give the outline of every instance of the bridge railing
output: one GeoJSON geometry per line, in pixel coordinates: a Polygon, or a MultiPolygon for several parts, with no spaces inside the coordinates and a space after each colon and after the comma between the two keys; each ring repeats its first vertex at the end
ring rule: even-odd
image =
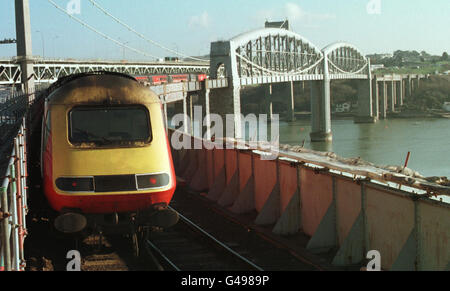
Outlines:
{"type": "Polygon", "coordinates": [[[24,241],[27,233],[26,228],[26,215],[28,210],[27,201],[27,148],[26,143],[28,115],[28,110],[33,103],[42,96],[40,92],[43,88],[37,88],[37,90],[29,93],[18,92],[14,92],[5,98],[3,103],[0,103],[0,197],[0,271],[21,271],[25,270],[24,241]]]}
{"type": "Polygon", "coordinates": [[[325,256],[328,263],[335,266],[356,266],[361,267],[368,253],[375,250],[381,255],[381,269],[386,270],[450,270],[450,252],[447,243],[450,237],[450,204],[429,198],[428,193],[433,193],[441,198],[449,197],[450,187],[422,182],[415,183],[412,178],[363,164],[342,162],[335,157],[305,150],[298,152],[286,150],[280,151],[274,159],[261,158],[273,152],[262,149],[255,150],[243,144],[238,145],[232,139],[224,141],[222,146],[218,147],[223,141],[216,139],[215,143],[196,138],[178,131],[169,130],[169,137],[172,142],[186,138],[195,149],[173,149],[172,153],[177,176],[181,177],[189,188],[236,214],[257,214],[250,226],[265,227],[275,235],[287,236],[300,233],[309,239],[298,246],[307,252],[325,256]]]}
{"type": "Polygon", "coordinates": [[[1,181],[0,196],[0,271],[23,271],[25,268],[24,245],[24,241],[26,234],[26,215],[28,210],[27,201],[27,189],[26,178],[27,180],[26,137],[25,118],[23,118],[22,124],[17,136],[14,139],[13,148],[10,155],[5,175],[0,175],[4,179],[1,181]]]}

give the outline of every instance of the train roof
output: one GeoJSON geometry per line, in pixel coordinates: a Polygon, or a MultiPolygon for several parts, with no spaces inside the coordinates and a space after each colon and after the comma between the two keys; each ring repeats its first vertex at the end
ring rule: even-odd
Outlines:
{"type": "Polygon", "coordinates": [[[81,105],[103,105],[107,104],[111,105],[130,104],[144,104],[159,103],[160,101],[157,95],[148,88],[139,83],[135,78],[124,74],[111,72],[95,72],[91,73],[85,73],[72,75],[62,78],[48,88],[47,99],[50,105],[64,104],[81,105]]]}

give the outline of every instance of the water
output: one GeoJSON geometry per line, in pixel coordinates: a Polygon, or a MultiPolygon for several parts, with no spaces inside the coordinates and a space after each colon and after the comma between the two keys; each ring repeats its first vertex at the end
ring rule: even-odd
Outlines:
{"type": "Polygon", "coordinates": [[[280,143],[295,145],[301,145],[305,140],[305,147],[313,150],[335,152],[338,156],[349,158],[360,157],[364,160],[379,165],[404,165],[408,151],[412,152],[407,166],[425,176],[445,176],[450,177],[450,119],[432,119],[416,118],[412,119],[398,119],[382,120],[374,124],[355,124],[352,119],[332,120],[333,143],[311,143],[309,136],[311,129],[310,120],[300,120],[293,122],[280,122],[280,143]]]}

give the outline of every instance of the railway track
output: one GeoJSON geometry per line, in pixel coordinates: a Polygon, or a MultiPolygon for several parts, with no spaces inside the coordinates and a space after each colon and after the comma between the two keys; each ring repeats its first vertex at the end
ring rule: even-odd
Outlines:
{"type": "Polygon", "coordinates": [[[289,253],[260,238],[255,232],[231,221],[208,207],[182,190],[178,190],[171,205],[181,212],[179,224],[167,230],[150,232],[148,238],[141,241],[141,257],[136,260],[133,253],[133,246],[131,238],[122,235],[106,236],[100,243],[98,236],[92,236],[82,239],[69,238],[55,234],[48,218],[39,215],[29,222],[30,236],[27,240],[27,269],[41,271],[52,270],[65,271],[69,260],[65,258],[69,250],[79,250],[81,257],[81,271],[92,271],[178,270],[189,271],[264,271],[321,270],[314,265],[300,261],[289,253]]]}
{"type": "Polygon", "coordinates": [[[160,265],[160,270],[189,271],[263,271],[262,268],[244,256],[244,254],[236,252],[231,246],[219,240],[183,215],[179,213],[180,217],[179,223],[171,229],[161,232],[152,233],[145,242],[147,249],[154,254],[160,265]]]}

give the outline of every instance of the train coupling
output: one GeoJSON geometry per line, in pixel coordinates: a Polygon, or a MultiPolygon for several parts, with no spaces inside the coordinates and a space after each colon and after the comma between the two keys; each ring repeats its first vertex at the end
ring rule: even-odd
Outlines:
{"type": "Polygon", "coordinates": [[[169,228],[175,225],[179,221],[179,216],[177,212],[167,207],[167,204],[160,204],[154,206],[151,210],[140,212],[137,217],[138,223],[142,225],[159,227],[164,228],[169,228]]]}

